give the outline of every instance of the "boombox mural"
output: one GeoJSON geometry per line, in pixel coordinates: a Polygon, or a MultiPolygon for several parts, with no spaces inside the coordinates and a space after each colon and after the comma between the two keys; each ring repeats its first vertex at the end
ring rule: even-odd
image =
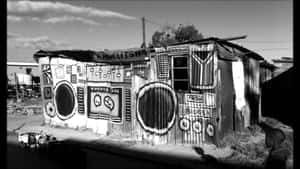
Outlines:
{"type": "Polygon", "coordinates": [[[259,63],[263,58],[256,53],[227,41],[222,41],[216,38],[210,38],[198,42],[174,45],[160,48],[142,49],[131,49],[119,51],[38,51],[34,56],[40,65],[42,82],[42,92],[45,122],[49,124],[74,128],[89,128],[98,133],[108,135],[117,135],[123,137],[129,137],[155,144],[197,144],[210,143],[217,144],[220,139],[230,132],[239,131],[258,121],[260,112],[259,63]]]}

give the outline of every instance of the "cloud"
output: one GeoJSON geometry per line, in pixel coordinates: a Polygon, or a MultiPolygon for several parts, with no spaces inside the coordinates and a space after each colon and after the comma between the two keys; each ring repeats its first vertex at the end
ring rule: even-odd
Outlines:
{"type": "Polygon", "coordinates": [[[29,38],[27,37],[15,36],[15,43],[16,41],[15,47],[20,48],[29,48],[37,50],[51,50],[66,49],[70,48],[70,44],[66,42],[52,40],[47,37],[48,36],[33,37],[29,38]]]}
{"type": "Polygon", "coordinates": [[[14,22],[18,22],[22,20],[22,18],[17,16],[9,15],[7,17],[7,21],[14,22]]]}
{"type": "Polygon", "coordinates": [[[51,24],[59,23],[63,23],[67,22],[78,21],[86,24],[93,25],[99,25],[101,24],[92,20],[86,19],[81,17],[67,16],[63,16],[61,17],[55,17],[49,18],[43,21],[43,22],[48,23],[53,23],[51,24]]]}
{"type": "Polygon", "coordinates": [[[131,16],[125,15],[120,13],[107,10],[102,10],[94,8],[88,7],[71,5],[66,3],[59,2],[35,1],[25,1],[7,1],[7,9],[8,21],[12,21],[17,22],[26,19],[40,21],[48,23],[60,23],[72,21],[78,21],[86,24],[90,24],[94,25],[97,23],[96,18],[117,18],[127,20],[133,20],[137,18],[131,16]]]}
{"type": "Polygon", "coordinates": [[[19,35],[15,33],[7,32],[7,39],[12,39],[20,37],[19,36],[19,35]]]}

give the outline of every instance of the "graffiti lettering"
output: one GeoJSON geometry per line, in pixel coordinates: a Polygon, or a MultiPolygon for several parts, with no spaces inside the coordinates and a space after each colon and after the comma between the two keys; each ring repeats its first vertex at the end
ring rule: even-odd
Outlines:
{"type": "Polygon", "coordinates": [[[124,70],[123,66],[100,66],[88,65],[87,77],[89,81],[105,81],[122,82],[124,79],[124,70]]]}

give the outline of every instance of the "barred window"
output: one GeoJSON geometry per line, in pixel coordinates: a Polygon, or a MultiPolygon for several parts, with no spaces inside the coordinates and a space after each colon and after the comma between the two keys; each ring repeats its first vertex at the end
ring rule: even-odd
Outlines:
{"type": "Polygon", "coordinates": [[[188,67],[188,62],[187,55],[183,55],[185,56],[174,56],[173,59],[173,79],[174,89],[176,90],[180,90],[185,91],[189,89],[189,84],[188,67]]]}

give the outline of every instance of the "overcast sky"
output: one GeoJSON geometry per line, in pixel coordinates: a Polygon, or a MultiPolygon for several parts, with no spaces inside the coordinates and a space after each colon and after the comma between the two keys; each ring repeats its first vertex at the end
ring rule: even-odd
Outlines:
{"type": "Polygon", "coordinates": [[[260,1],[256,0],[242,1],[232,0],[194,1],[196,0],[180,1],[165,0],[161,1],[120,1],[116,0],[108,1],[82,0],[64,1],[27,1],[7,0],[7,25],[8,61],[15,61],[34,62],[32,57],[33,53],[40,49],[89,49],[93,50],[112,49],[122,49],[141,46],[142,40],[141,17],[144,16],[148,20],[153,22],[146,22],[146,38],[148,43],[151,39],[151,36],[155,30],[161,29],[160,25],[169,24],[176,26],[180,24],[194,24],[199,31],[206,37],[213,36],[223,38],[243,35],[247,35],[247,39],[235,42],[260,54],[268,60],[280,57],[293,57],[293,4],[292,0],[264,0],[260,1]]]}

